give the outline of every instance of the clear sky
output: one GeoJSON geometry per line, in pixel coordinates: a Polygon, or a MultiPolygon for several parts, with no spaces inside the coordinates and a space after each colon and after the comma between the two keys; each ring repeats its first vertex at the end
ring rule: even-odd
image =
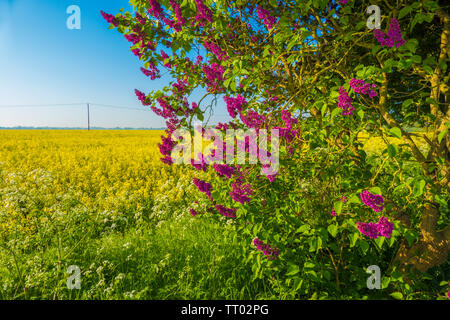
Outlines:
{"type": "MultiPolygon", "coordinates": [[[[87,121],[86,102],[94,103],[91,109],[91,126],[112,127],[164,127],[164,121],[139,103],[134,93],[135,88],[145,92],[161,88],[171,79],[167,76],[153,82],[138,70],[144,64],[129,51],[130,45],[119,31],[108,29],[109,24],[100,16],[100,10],[116,15],[121,8],[131,10],[127,0],[0,0],[0,127],[20,126],[44,126],[71,127],[86,126],[87,121]],[[70,5],[78,5],[81,10],[81,30],[69,30],[65,24],[70,15],[66,11],[70,5]],[[102,107],[94,104],[124,106],[141,110],[118,109],[102,107]],[[26,107],[23,105],[36,105],[77,104],[81,105],[66,106],[26,107]],[[8,105],[23,106],[12,108],[8,105]]],[[[222,105],[213,122],[229,120],[222,105]]],[[[197,97],[193,95],[189,100],[194,102],[197,97]]]]}

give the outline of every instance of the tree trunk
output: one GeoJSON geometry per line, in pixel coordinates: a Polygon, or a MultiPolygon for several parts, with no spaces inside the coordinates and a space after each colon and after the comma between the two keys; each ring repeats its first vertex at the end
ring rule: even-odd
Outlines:
{"type": "Polygon", "coordinates": [[[450,249],[450,226],[440,231],[436,231],[436,224],[439,211],[438,206],[430,203],[424,205],[420,227],[421,231],[421,237],[418,242],[409,247],[406,241],[403,242],[394,261],[398,265],[401,272],[405,274],[409,267],[421,272],[424,272],[433,267],[444,263],[447,259],[450,249]]]}

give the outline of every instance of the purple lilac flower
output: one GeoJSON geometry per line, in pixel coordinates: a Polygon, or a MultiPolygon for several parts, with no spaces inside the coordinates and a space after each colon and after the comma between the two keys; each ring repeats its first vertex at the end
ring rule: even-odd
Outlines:
{"type": "Polygon", "coordinates": [[[146,21],[145,18],[143,18],[137,11],[135,15],[135,16],[139,23],[143,25],[144,25],[146,21]]]}
{"type": "Polygon", "coordinates": [[[226,176],[229,180],[235,171],[234,168],[228,165],[224,164],[214,164],[213,167],[220,176],[226,176]]]}
{"type": "Polygon", "coordinates": [[[136,89],[135,88],[135,93],[138,98],[144,106],[146,106],[150,105],[147,100],[146,95],[142,92],[136,89]]]}
{"type": "Polygon", "coordinates": [[[151,80],[156,80],[154,79],[160,78],[159,70],[153,65],[151,63],[149,66],[150,70],[148,70],[142,67],[140,69],[144,75],[151,78],[151,80]]]}
{"type": "Polygon", "coordinates": [[[338,107],[339,107],[343,109],[342,115],[344,116],[348,115],[352,115],[355,108],[351,105],[352,101],[347,92],[343,86],[342,85],[339,89],[339,95],[340,93],[338,100],[339,98],[338,107]]]}
{"type": "Polygon", "coordinates": [[[368,223],[357,222],[357,227],[360,232],[366,236],[372,239],[378,238],[378,235],[377,224],[372,222],[368,223]]]}
{"type": "Polygon", "coordinates": [[[267,10],[259,6],[257,8],[257,14],[259,19],[263,20],[263,24],[265,24],[268,30],[269,29],[270,30],[277,21],[278,20],[274,17],[270,15],[270,11],[267,10]]]}
{"type": "Polygon", "coordinates": [[[212,12],[207,8],[203,2],[203,0],[195,0],[198,12],[196,16],[195,15],[195,20],[199,22],[201,26],[206,26],[208,22],[213,24],[212,12]]]}
{"type": "Polygon", "coordinates": [[[405,44],[405,40],[403,39],[398,20],[394,18],[390,21],[389,30],[387,36],[383,31],[379,29],[375,29],[374,31],[374,35],[381,45],[383,47],[387,46],[388,47],[392,47],[395,45],[396,49],[397,48],[405,44]]]}
{"type": "Polygon", "coordinates": [[[160,152],[164,157],[160,160],[164,163],[171,165],[173,162],[171,155],[173,149],[176,144],[176,142],[172,140],[172,138],[170,130],[165,130],[168,135],[167,137],[161,135],[162,143],[157,144],[160,150],[160,152]]]}
{"type": "Polygon", "coordinates": [[[337,214],[335,210],[334,211],[334,207],[331,211],[332,216],[336,216],[337,214]]]}
{"type": "Polygon", "coordinates": [[[363,80],[352,78],[349,83],[350,87],[354,90],[355,93],[359,93],[365,95],[369,95],[370,99],[378,95],[376,91],[373,90],[373,88],[377,88],[375,84],[370,85],[369,83],[365,83],[363,80]]]}
{"type": "Polygon", "coordinates": [[[377,229],[379,236],[383,236],[387,238],[390,238],[391,235],[393,230],[393,223],[390,223],[386,217],[380,217],[379,221],[377,225],[377,229]]]}
{"type": "Polygon", "coordinates": [[[210,199],[211,201],[212,199],[211,195],[212,185],[209,183],[204,181],[194,177],[193,182],[201,192],[205,193],[210,199]]]}
{"type": "Polygon", "coordinates": [[[211,66],[205,65],[202,68],[203,71],[208,81],[207,84],[206,82],[208,88],[207,92],[220,92],[224,90],[221,88],[221,84],[223,80],[223,73],[225,72],[225,68],[219,64],[213,63],[212,62],[211,66]]]}
{"type": "Polygon", "coordinates": [[[380,195],[375,195],[366,190],[362,192],[361,192],[360,196],[363,203],[371,208],[376,212],[381,212],[383,209],[383,205],[382,205],[384,201],[383,197],[380,195]]]}
{"type": "Polygon", "coordinates": [[[247,105],[247,102],[244,97],[239,94],[238,94],[236,98],[234,98],[226,96],[223,98],[226,103],[227,107],[227,109],[231,117],[234,118],[236,117],[237,113],[239,113],[242,111],[242,107],[243,105],[247,105]]]}
{"type": "Polygon", "coordinates": [[[267,258],[268,260],[272,260],[276,259],[279,255],[279,252],[277,248],[275,247],[273,247],[268,244],[263,244],[265,243],[257,238],[256,237],[253,241],[253,244],[256,246],[257,250],[262,251],[267,258]]]}
{"type": "Polygon", "coordinates": [[[192,216],[196,216],[198,213],[197,214],[196,210],[192,209],[190,209],[190,212],[192,216]]]}
{"type": "Polygon", "coordinates": [[[193,160],[195,159],[191,159],[191,163],[194,168],[200,171],[201,170],[205,172],[206,172],[208,165],[205,161],[204,157],[203,157],[202,153],[199,153],[198,156],[198,160],[196,161],[193,160]],[[200,162],[202,163],[197,163],[200,162]],[[201,158],[201,162],[200,160],[201,158]]]}
{"type": "Polygon", "coordinates": [[[243,115],[241,112],[240,115],[241,119],[244,124],[249,128],[253,128],[257,130],[257,131],[263,127],[266,120],[266,117],[263,115],[258,114],[258,113],[251,109],[247,111],[247,115],[243,115]]]}
{"type": "Polygon", "coordinates": [[[372,239],[375,239],[381,236],[388,238],[390,238],[393,230],[393,223],[390,223],[386,217],[380,217],[378,223],[371,223],[373,222],[367,223],[357,222],[357,227],[360,232],[366,236],[372,239]]]}
{"type": "Polygon", "coordinates": [[[154,0],[149,0],[150,8],[147,10],[149,14],[153,16],[158,19],[163,19],[164,17],[164,13],[160,3],[154,0]]]}
{"type": "Polygon", "coordinates": [[[232,185],[232,190],[229,194],[231,198],[235,201],[240,203],[243,204],[250,202],[250,197],[253,192],[253,191],[250,184],[247,184],[243,185],[241,179],[237,179],[232,185]]]}
{"type": "Polygon", "coordinates": [[[107,22],[112,24],[117,27],[119,24],[118,20],[112,15],[110,14],[108,14],[102,11],[100,11],[100,12],[102,16],[107,22]]]}
{"type": "Polygon", "coordinates": [[[173,9],[175,13],[176,17],[178,21],[177,25],[182,26],[186,24],[186,21],[182,15],[181,8],[179,4],[172,0],[169,0],[169,2],[173,9]]]}
{"type": "Polygon", "coordinates": [[[219,204],[215,206],[218,212],[222,214],[223,216],[231,218],[236,218],[236,213],[237,209],[235,208],[228,208],[223,206],[219,204]]]}
{"type": "MultiPolygon", "coordinates": [[[[160,52],[161,53],[161,57],[163,61],[170,58],[169,57],[162,49],[160,52]]],[[[171,64],[169,63],[165,63],[164,66],[168,68],[171,68],[171,64]]]]}
{"type": "Polygon", "coordinates": [[[204,43],[204,47],[209,51],[216,55],[217,59],[220,61],[225,60],[230,58],[227,56],[225,51],[220,48],[217,44],[213,42],[205,41],[204,43]]]}

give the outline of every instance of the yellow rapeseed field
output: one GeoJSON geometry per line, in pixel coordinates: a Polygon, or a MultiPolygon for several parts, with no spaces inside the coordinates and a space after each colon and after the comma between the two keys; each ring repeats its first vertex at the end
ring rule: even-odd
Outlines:
{"type": "Polygon", "coordinates": [[[174,216],[185,214],[190,203],[186,194],[193,191],[191,182],[192,172],[185,167],[176,165],[168,166],[161,162],[158,144],[162,131],[115,131],[33,130],[2,130],[0,134],[0,233],[4,236],[13,229],[32,233],[49,219],[63,219],[72,210],[86,210],[103,222],[108,221],[112,227],[127,223],[127,219],[164,219],[164,215],[174,216]]]}

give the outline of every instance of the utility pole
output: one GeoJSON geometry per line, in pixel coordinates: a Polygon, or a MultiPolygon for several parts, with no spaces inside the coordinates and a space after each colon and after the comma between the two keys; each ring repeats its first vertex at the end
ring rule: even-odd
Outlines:
{"type": "Polygon", "coordinates": [[[88,132],[90,129],[90,105],[91,104],[87,103],[87,107],[88,123],[88,132]]]}

